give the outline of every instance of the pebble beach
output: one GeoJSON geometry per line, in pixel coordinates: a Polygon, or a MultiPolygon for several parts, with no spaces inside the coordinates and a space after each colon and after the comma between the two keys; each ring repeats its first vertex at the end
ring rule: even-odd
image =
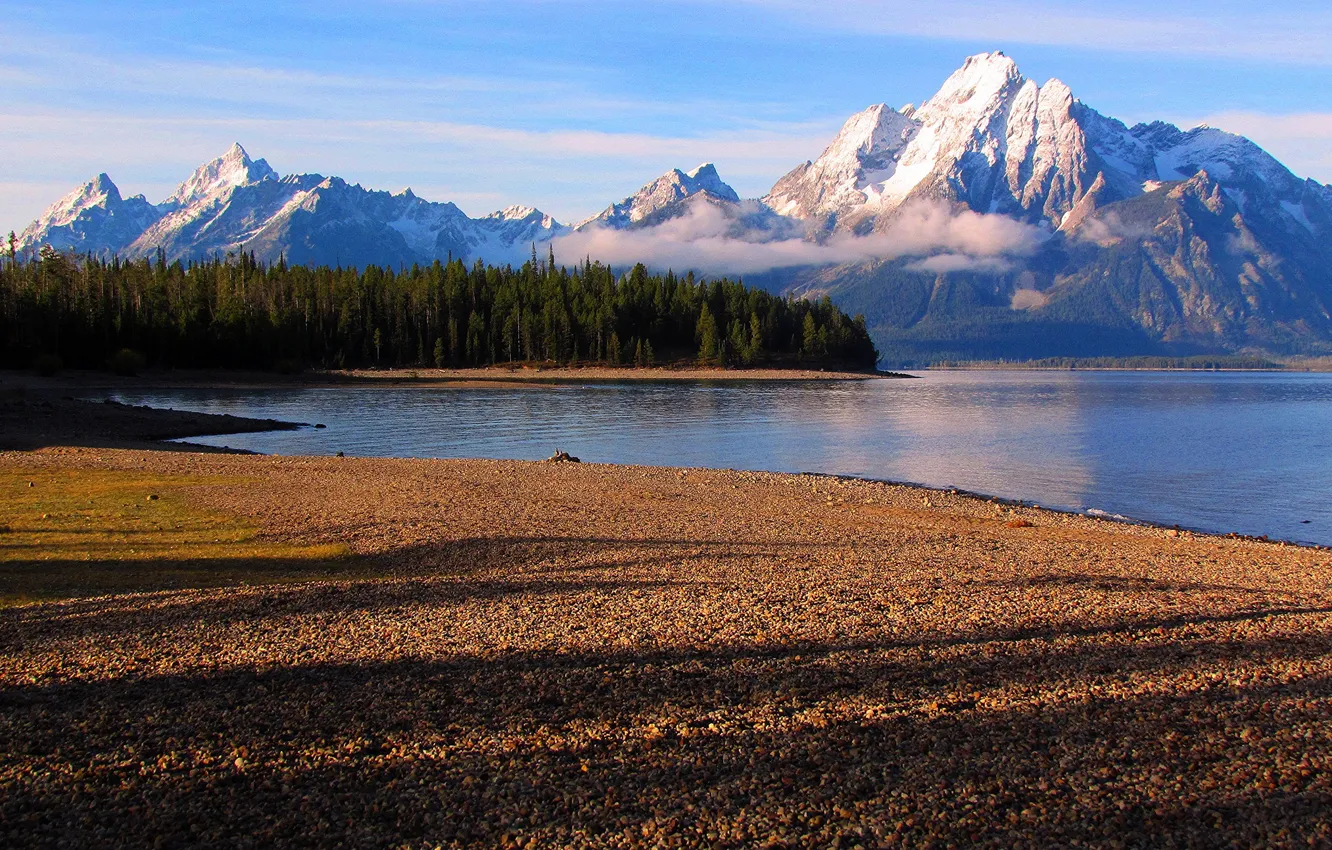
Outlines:
{"type": "Polygon", "coordinates": [[[346,546],[357,574],[299,583],[167,590],[16,605],[0,610],[0,840],[4,846],[251,847],[1179,847],[1324,846],[1332,841],[1332,592],[1332,552],[1119,523],[918,488],[819,476],[561,463],[247,456],[89,447],[0,453],[2,473],[14,477],[88,470],[164,474],[201,482],[163,497],[248,518],[267,540],[346,546]]]}

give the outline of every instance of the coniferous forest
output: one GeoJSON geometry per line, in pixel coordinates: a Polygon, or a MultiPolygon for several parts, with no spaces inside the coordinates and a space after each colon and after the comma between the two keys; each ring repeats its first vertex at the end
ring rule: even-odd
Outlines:
{"type": "Polygon", "coordinates": [[[453,261],[397,270],[372,266],[360,269],[258,263],[248,254],[193,263],[75,257],[47,249],[28,263],[8,256],[0,265],[0,355],[7,367],[26,368],[41,358],[57,358],[66,367],[101,368],[128,351],[148,365],[161,368],[466,367],[519,362],[621,365],[666,365],[685,362],[732,366],[872,369],[878,357],[861,317],[849,318],[825,299],[815,302],[785,298],[729,280],[697,281],[693,275],[653,274],[640,264],[623,275],[590,260],[570,269],[534,257],[519,268],[453,261]]]}

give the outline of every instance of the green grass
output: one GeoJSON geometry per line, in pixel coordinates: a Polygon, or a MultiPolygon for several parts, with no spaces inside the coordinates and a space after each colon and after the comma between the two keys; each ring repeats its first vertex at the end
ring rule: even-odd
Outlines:
{"type": "Polygon", "coordinates": [[[252,520],[203,508],[192,502],[188,488],[238,482],[234,479],[168,476],[151,473],[98,470],[35,470],[12,464],[0,467],[0,605],[138,591],[280,583],[333,577],[351,572],[355,561],[342,545],[303,545],[264,540],[252,520]]]}

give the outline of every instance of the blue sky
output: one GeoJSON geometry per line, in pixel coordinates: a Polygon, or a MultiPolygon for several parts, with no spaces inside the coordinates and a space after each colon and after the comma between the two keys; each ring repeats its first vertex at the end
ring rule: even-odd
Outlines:
{"type": "Polygon", "coordinates": [[[60,195],[102,170],[125,192],[160,200],[197,165],[238,142],[280,171],[333,173],[369,187],[396,190],[408,186],[431,200],[452,200],[473,216],[522,202],[571,221],[592,213],[669,169],[711,160],[744,197],[762,194],[783,172],[820,152],[848,114],[883,100],[895,106],[926,99],[971,52],[1004,49],[1031,79],[1062,78],[1085,103],[1130,123],[1160,118],[1191,126],[1202,121],[1251,136],[1302,175],[1332,183],[1332,4],[1283,0],[1260,12],[1252,2],[961,0],[910,3],[809,0],[636,2],[391,0],[385,2],[66,0],[0,1],[0,228],[20,228],[60,195]]]}

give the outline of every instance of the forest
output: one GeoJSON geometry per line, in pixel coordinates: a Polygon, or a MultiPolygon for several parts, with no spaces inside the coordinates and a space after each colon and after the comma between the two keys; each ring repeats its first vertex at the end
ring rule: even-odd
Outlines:
{"type": "Polygon", "coordinates": [[[651,273],[641,264],[622,274],[589,259],[571,268],[535,256],[519,268],[454,261],[407,268],[339,268],[260,263],[245,253],[198,262],[167,262],[164,256],[133,261],[69,255],[47,248],[29,262],[10,256],[0,261],[0,360],[9,368],[28,368],[38,361],[76,368],[106,368],[118,357],[160,368],[225,368],[270,369],[397,367],[474,367],[518,362],[631,366],[690,364],[871,370],[878,358],[862,317],[849,318],[828,301],[786,298],[730,280],[651,273]]]}

